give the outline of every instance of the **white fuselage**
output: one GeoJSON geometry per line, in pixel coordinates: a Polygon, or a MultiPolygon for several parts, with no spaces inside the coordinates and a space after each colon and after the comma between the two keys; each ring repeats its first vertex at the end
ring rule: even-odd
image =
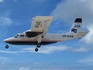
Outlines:
{"type": "MultiPolygon", "coordinates": [[[[75,35],[75,33],[67,33],[63,34],[48,34],[44,36],[46,37],[42,38],[41,39],[41,44],[49,44],[63,41],[68,40],[70,40],[76,38],[75,35]]],[[[36,44],[38,41],[38,36],[34,37],[28,37],[23,33],[24,34],[20,34],[17,36],[5,39],[4,41],[11,44],[17,44],[15,45],[19,44],[23,44],[21,45],[26,44],[36,44]]]]}
{"type": "MultiPolygon", "coordinates": [[[[73,39],[77,38],[81,38],[89,32],[87,31],[83,32],[73,33],[70,32],[62,34],[48,34],[43,37],[45,38],[41,38],[41,42],[42,46],[44,44],[49,44],[59,42],[73,39]]],[[[19,44],[22,45],[26,45],[29,44],[27,45],[32,44],[37,44],[38,42],[38,36],[34,37],[27,37],[25,33],[19,33],[21,34],[17,34],[16,36],[5,39],[4,42],[17,45],[19,44]]]]}

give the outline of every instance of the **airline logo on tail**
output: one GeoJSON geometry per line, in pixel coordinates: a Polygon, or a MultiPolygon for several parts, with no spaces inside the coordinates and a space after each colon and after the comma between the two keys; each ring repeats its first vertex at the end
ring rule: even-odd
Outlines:
{"type": "Polygon", "coordinates": [[[73,25],[70,31],[71,32],[72,32],[76,33],[81,31],[82,29],[82,18],[76,18],[76,20],[75,20],[73,25]]]}
{"type": "Polygon", "coordinates": [[[77,29],[72,28],[71,32],[77,33],[77,29]]]}
{"type": "Polygon", "coordinates": [[[74,25],[75,28],[80,28],[80,25],[74,25]]]}

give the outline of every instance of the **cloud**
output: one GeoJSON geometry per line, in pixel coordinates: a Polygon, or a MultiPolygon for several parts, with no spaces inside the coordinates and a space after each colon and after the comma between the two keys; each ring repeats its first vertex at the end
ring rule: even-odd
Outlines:
{"type": "Polygon", "coordinates": [[[19,70],[29,70],[29,68],[21,67],[20,66],[19,70]]]}
{"type": "Polygon", "coordinates": [[[3,2],[3,0],[0,0],[0,2],[3,2]]]}
{"type": "Polygon", "coordinates": [[[7,10],[6,12],[0,12],[0,26],[10,26],[13,22],[11,18],[9,16],[11,12],[7,10]]]}
{"type": "Polygon", "coordinates": [[[10,15],[10,11],[3,11],[5,12],[0,12],[0,37],[1,35],[0,39],[5,39],[3,38],[7,35],[8,31],[7,26],[8,28],[11,24],[12,26],[13,21],[12,20],[9,16],[10,15]]]}
{"type": "MultiPolygon", "coordinates": [[[[38,53],[49,54],[51,53],[63,51],[68,49],[70,47],[62,46],[47,46],[40,48],[40,50],[38,52],[38,53]]],[[[36,48],[34,48],[26,48],[22,49],[22,51],[27,52],[35,52],[35,50],[34,49],[36,48]]]]}
{"type": "Polygon", "coordinates": [[[55,9],[54,9],[50,15],[53,15],[55,19],[59,19],[69,22],[73,23],[71,22],[77,17],[79,17],[83,18],[84,22],[85,21],[87,22],[84,24],[90,25],[88,24],[92,24],[93,20],[92,21],[93,16],[93,12],[92,14],[93,8],[93,0],[87,1],[89,0],[76,0],[78,1],[74,0],[64,0],[64,3],[63,0],[62,1],[62,2],[57,5],[55,9]]]}
{"type": "Polygon", "coordinates": [[[17,0],[14,0],[14,2],[17,2],[17,0]]]}
{"type": "MultiPolygon", "coordinates": [[[[70,47],[62,46],[58,45],[60,46],[46,46],[39,49],[38,53],[39,53],[46,54],[50,54],[56,52],[66,51],[66,50],[70,49],[70,47]]],[[[36,53],[38,52],[35,52],[35,47],[30,47],[32,48],[24,48],[18,51],[12,51],[6,50],[8,51],[2,50],[0,50],[1,53],[13,54],[17,54],[22,53],[31,52],[36,53]]]]}
{"type": "Polygon", "coordinates": [[[0,50],[1,53],[13,54],[17,54],[22,52],[20,51],[10,51],[6,50],[8,51],[2,50],[0,50]]]}
{"type": "Polygon", "coordinates": [[[88,27],[89,32],[90,31],[81,41],[82,43],[82,41],[88,44],[93,44],[93,29],[92,25],[88,27]]]}
{"type": "Polygon", "coordinates": [[[54,9],[50,15],[53,15],[54,16],[54,20],[55,20],[59,19],[67,22],[68,23],[74,23],[72,22],[76,19],[74,18],[81,17],[83,20],[83,27],[85,27],[89,29],[90,33],[86,36],[85,40],[87,43],[92,42],[93,44],[93,27],[92,29],[93,23],[93,18],[92,20],[93,16],[93,0],[63,0],[65,1],[62,0],[62,2],[57,4],[56,8],[54,9]],[[90,27],[91,25],[91,29],[90,27]]]}
{"type": "Polygon", "coordinates": [[[39,48],[39,51],[37,52],[35,52],[35,47],[25,48],[20,49],[22,50],[16,51],[12,51],[6,50],[6,51],[4,50],[0,50],[1,53],[12,54],[19,54],[29,52],[36,53],[47,54],[51,54],[52,53],[65,51],[72,52],[88,52],[93,50],[93,47],[81,46],[79,47],[74,45],[74,47],[72,46],[67,47],[69,46],[56,45],[58,46],[46,46],[39,48]]]}
{"type": "Polygon", "coordinates": [[[10,59],[6,57],[1,57],[0,55],[0,64],[2,65],[9,61],[10,61],[10,59]]]}
{"type": "Polygon", "coordinates": [[[81,47],[75,48],[68,49],[70,50],[68,51],[75,52],[87,52],[93,50],[93,47],[92,49],[89,47],[84,47],[86,46],[83,47],[82,45],[81,47]]]}
{"type": "Polygon", "coordinates": [[[0,60],[8,60],[8,58],[4,57],[0,57],[0,60]]]}
{"type": "MultiPolygon", "coordinates": [[[[39,53],[46,54],[50,54],[56,52],[68,51],[69,52],[88,52],[93,50],[93,47],[81,46],[80,47],[76,46],[72,47],[74,46],[68,46],[70,47],[66,46],[58,45],[56,46],[49,46],[41,47],[38,52],[39,53]]],[[[31,52],[36,53],[35,50],[34,46],[33,48],[23,48],[21,51],[23,52],[21,53],[26,52],[31,52]]]]}
{"type": "Polygon", "coordinates": [[[93,55],[92,55],[90,56],[89,56],[86,58],[80,60],[77,62],[89,65],[93,65],[93,55]]]}
{"type": "MultiPolygon", "coordinates": [[[[89,67],[88,66],[82,65],[81,67],[80,65],[77,65],[78,64],[70,65],[70,66],[67,66],[62,64],[51,64],[51,63],[42,63],[42,66],[41,65],[33,65],[33,63],[28,65],[28,67],[22,65],[20,65],[21,67],[20,68],[19,67],[17,69],[14,69],[14,70],[61,70],[62,69],[62,70],[93,70],[93,67],[92,66],[89,67]],[[91,68],[90,68],[91,67],[91,68]]],[[[16,66],[14,66],[16,68],[16,66]]],[[[26,65],[27,65],[27,64],[26,65]]],[[[11,66],[10,67],[11,67],[11,66]]],[[[9,70],[10,70],[10,69],[9,70]]]]}
{"type": "Polygon", "coordinates": [[[0,16],[0,26],[8,26],[12,24],[13,23],[11,19],[9,17],[5,16],[0,16]]]}

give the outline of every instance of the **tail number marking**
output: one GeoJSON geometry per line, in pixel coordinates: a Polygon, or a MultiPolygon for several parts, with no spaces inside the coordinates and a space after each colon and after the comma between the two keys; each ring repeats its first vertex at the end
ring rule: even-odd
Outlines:
{"type": "Polygon", "coordinates": [[[73,37],[75,36],[73,35],[62,35],[62,37],[74,38],[73,37]]]}

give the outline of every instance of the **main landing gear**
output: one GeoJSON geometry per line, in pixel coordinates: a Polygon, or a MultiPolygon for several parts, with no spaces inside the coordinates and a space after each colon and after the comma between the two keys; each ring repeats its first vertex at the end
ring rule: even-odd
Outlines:
{"type": "Polygon", "coordinates": [[[5,48],[8,49],[10,47],[6,44],[5,48]]]}
{"type": "Polygon", "coordinates": [[[38,48],[40,48],[41,44],[41,37],[43,36],[39,35],[38,35],[37,39],[38,41],[36,46],[35,51],[38,52],[38,48]]]}
{"type": "Polygon", "coordinates": [[[40,48],[41,44],[42,43],[38,43],[35,49],[35,50],[37,53],[39,49],[37,48],[40,48]]]}

